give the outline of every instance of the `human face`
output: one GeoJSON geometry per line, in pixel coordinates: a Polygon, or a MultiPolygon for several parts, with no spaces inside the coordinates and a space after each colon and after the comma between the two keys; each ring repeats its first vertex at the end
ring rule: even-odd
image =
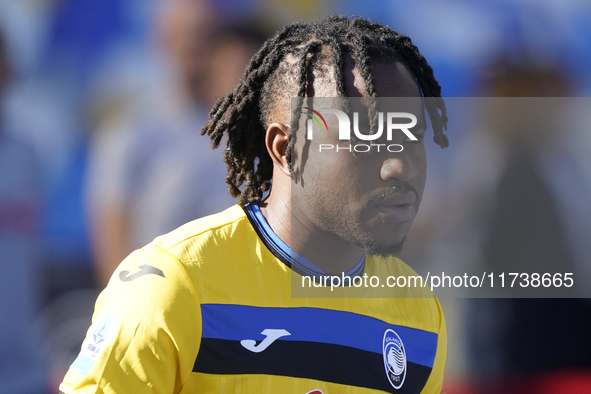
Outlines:
{"type": "Polygon", "coordinates": [[[173,65],[177,68],[192,94],[201,94],[201,92],[191,90],[200,90],[207,65],[207,61],[211,51],[211,44],[216,26],[216,19],[213,9],[208,1],[198,0],[170,0],[163,3],[162,8],[159,13],[160,32],[163,40],[162,44],[173,65]]]}
{"type": "MultiPolygon", "coordinates": [[[[406,64],[401,61],[374,65],[372,73],[378,97],[405,97],[397,100],[395,111],[413,113],[419,122],[411,131],[419,140],[411,142],[401,130],[392,134],[393,139],[387,142],[385,134],[373,143],[384,144],[399,144],[403,146],[402,152],[393,153],[383,149],[373,149],[369,152],[355,154],[342,149],[337,153],[336,149],[319,151],[320,144],[330,144],[344,148],[355,141],[338,141],[338,132],[315,133],[313,140],[306,140],[301,131],[295,147],[297,160],[301,161],[299,165],[295,162],[297,177],[292,186],[292,204],[298,204],[297,212],[305,215],[308,221],[320,231],[331,234],[350,244],[364,248],[369,254],[390,255],[399,253],[418,210],[425,186],[426,170],[425,148],[423,143],[426,126],[423,103],[418,85],[406,64]]],[[[345,81],[350,97],[365,97],[365,86],[359,73],[350,60],[345,70],[345,81]]],[[[359,129],[368,129],[367,108],[353,109],[359,113],[359,129]]],[[[328,130],[339,130],[335,116],[327,116],[328,130]]]]}

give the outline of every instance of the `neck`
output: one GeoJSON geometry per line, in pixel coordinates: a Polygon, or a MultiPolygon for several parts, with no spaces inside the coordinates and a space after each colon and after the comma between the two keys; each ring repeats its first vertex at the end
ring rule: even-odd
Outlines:
{"type": "Polygon", "coordinates": [[[289,193],[271,193],[261,206],[261,211],[275,234],[293,250],[330,275],[339,275],[354,267],[364,255],[363,249],[352,245],[333,234],[318,228],[298,205],[294,204],[289,193]]]}

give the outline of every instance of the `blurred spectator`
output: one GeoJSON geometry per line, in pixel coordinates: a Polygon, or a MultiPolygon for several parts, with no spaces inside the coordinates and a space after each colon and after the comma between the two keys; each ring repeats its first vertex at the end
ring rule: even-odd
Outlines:
{"type": "MultiPolygon", "coordinates": [[[[80,206],[80,186],[86,161],[86,122],[82,115],[97,84],[109,94],[116,85],[119,95],[104,107],[93,143],[87,203],[93,223],[93,242],[102,262],[104,282],[116,264],[132,249],[179,224],[232,203],[222,182],[225,175],[219,152],[211,152],[206,139],[197,135],[213,100],[231,90],[241,75],[232,76],[254,46],[249,35],[245,40],[241,31],[222,34],[214,26],[221,22],[243,23],[244,19],[260,18],[256,26],[274,29],[292,20],[317,18],[330,13],[359,14],[390,25],[413,37],[432,65],[446,97],[472,95],[475,77],[493,53],[500,51],[521,55],[542,52],[541,61],[560,59],[562,75],[577,76],[575,93],[587,96],[591,85],[591,6],[581,0],[474,2],[468,0],[407,2],[376,1],[210,0],[220,12],[214,17],[207,3],[171,0],[46,0],[22,1],[0,0],[0,21],[11,44],[11,58],[15,71],[0,117],[0,206],[6,207],[6,198],[28,188],[26,195],[40,197],[37,189],[43,182],[45,202],[40,212],[30,215],[35,229],[41,220],[45,239],[42,257],[45,269],[42,288],[33,288],[34,279],[18,289],[15,281],[1,283],[0,332],[5,336],[18,335],[15,345],[27,336],[24,322],[29,321],[39,292],[53,297],[73,288],[89,286],[88,250],[80,206]],[[158,1],[157,21],[150,29],[158,42],[159,55],[168,72],[153,91],[142,95],[141,103],[134,99],[147,83],[154,81],[153,62],[146,60],[144,44],[149,16],[158,1]],[[7,310],[6,293],[19,291],[21,304],[7,310]],[[198,164],[216,154],[213,167],[198,164]],[[204,205],[219,201],[219,206],[208,208],[204,205]],[[16,179],[19,186],[4,187],[16,179]],[[37,156],[43,175],[36,170],[37,156]],[[202,173],[204,167],[217,174],[202,173]],[[187,208],[191,201],[201,206],[187,208]],[[199,175],[201,180],[185,181],[199,175]]],[[[501,179],[506,183],[505,194],[516,181],[506,169],[506,147],[497,136],[484,130],[462,131],[456,116],[450,115],[450,149],[429,151],[431,161],[428,182],[432,198],[425,198],[418,218],[406,249],[420,254],[406,260],[416,266],[424,262],[438,268],[461,261],[467,266],[481,265],[485,239],[501,232],[504,225],[488,233],[501,179]]],[[[578,278],[591,280],[589,226],[591,222],[591,165],[588,157],[591,141],[586,120],[577,128],[563,129],[554,152],[545,152],[547,160],[532,159],[527,166],[539,181],[548,201],[557,207],[566,246],[548,245],[567,249],[578,278]]],[[[478,300],[465,319],[471,327],[461,327],[461,318],[454,319],[449,306],[444,306],[448,320],[450,351],[447,371],[462,371],[467,329],[476,334],[470,343],[471,375],[506,369],[507,325],[514,324],[512,308],[497,303],[498,313],[487,313],[484,300],[478,300]]],[[[0,261],[14,271],[32,277],[37,261],[32,253],[39,242],[36,231],[21,236],[21,241],[35,246],[19,248],[6,242],[8,208],[0,208],[0,261]],[[16,265],[18,252],[27,263],[16,265]]],[[[529,80],[542,78],[529,67],[521,67],[520,77],[495,84],[509,93],[485,93],[500,95],[532,95],[529,80]]],[[[34,351],[0,348],[0,394],[6,386],[2,378],[11,374],[14,354],[34,360],[34,351]]],[[[557,80],[536,86],[540,96],[555,94],[557,80]]],[[[87,319],[78,325],[56,312],[54,320],[69,328],[87,326],[87,319]]],[[[0,67],[0,92],[6,87],[6,68],[0,67]]],[[[80,334],[64,330],[59,337],[82,338],[80,334]]],[[[516,363],[535,356],[524,352],[514,358],[516,363]]],[[[499,253],[489,238],[489,254],[499,253]]],[[[539,340],[528,334],[522,344],[539,340]]],[[[459,304],[473,300],[442,300],[459,304]]],[[[35,362],[30,363],[30,373],[38,369],[35,362]]],[[[39,200],[29,205],[40,210],[39,200]]],[[[497,63],[494,70],[508,70],[497,63]]],[[[589,102],[579,101],[585,111],[589,102]]],[[[73,311],[70,302],[63,309],[73,311]]],[[[47,342],[62,343],[52,337],[47,342]]],[[[566,308],[564,314],[577,314],[566,308]]]]}
{"type": "MultiPolygon", "coordinates": [[[[491,99],[474,99],[483,109],[478,125],[465,133],[454,153],[456,164],[447,190],[448,214],[443,215],[445,226],[439,229],[439,243],[435,246],[440,258],[462,262],[464,271],[469,264],[487,272],[573,272],[580,284],[588,280],[591,231],[588,203],[591,199],[591,180],[588,174],[589,160],[585,153],[589,147],[581,128],[575,127],[575,117],[588,119],[588,113],[577,106],[581,99],[559,99],[569,95],[574,84],[562,68],[534,59],[503,59],[489,65],[478,95],[495,97],[491,99]]],[[[465,325],[469,364],[469,377],[486,383],[469,392],[488,393],[576,393],[589,391],[591,384],[591,307],[584,299],[511,299],[466,299],[465,325]]],[[[526,293],[533,297],[536,289],[528,288],[526,293]]]]}
{"type": "MultiPolygon", "coordinates": [[[[489,111],[487,118],[489,129],[501,148],[504,163],[491,213],[491,219],[483,245],[483,258],[488,269],[497,272],[573,272],[578,281],[583,281],[584,266],[589,264],[589,253],[577,257],[570,235],[591,239],[591,226],[587,223],[582,226],[570,219],[578,213],[571,211],[577,200],[591,201],[591,196],[588,192],[588,181],[573,161],[567,145],[574,143],[569,132],[568,111],[574,100],[542,99],[568,96],[571,91],[571,82],[563,70],[551,65],[540,66],[534,62],[504,62],[493,65],[493,73],[486,82],[485,93],[495,97],[533,97],[523,104],[515,99],[495,100],[489,111]]],[[[504,392],[519,393],[541,393],[538,380],[543,377],[549,383],[553,376],[565,371],[579,370],[591,376],[591,305],[582,299],[519,299],[500,300],[501,313],[505,321],[500,329],[498,353],[501,366],[500,371],[505,378],[517,381],[503,387],[504,392]]],[[[591,390],[591,378],[585,387],[580,385],[577,392],[591,390]]]]}
{"type": "Polygon", "coordinates": [[[226,28],[215,37],[214,47],[210,55],[208,65],[208,75],[205,88],[209,99],[212,103],[220,97],[229,93],[239,81],[250,59],[253,55],[260,47],[266,39],[265,34],[248,24],[244,24],[229,28],[226,28]]]}
{"type": "MultiPolygon", "coordinates": [[[[504,57],[491,62],[485,70],[474,98],[447,98],[450,121],[450,147],[444,159],[435,152],[429,184],[435,198],[425,200],[422,206],[422,227],[416,226],[405,251],[405,261],[421,262],[428,267],[424,271],[460,274],[474,272],[563,273],[572,271],[580,287],[590,289],[591,255],[591,184],[588,123],[589,98],[568,98],[578,83],[567,70],[549,62],[521,57],[515,59],[504,57]],[[453,162],[451,168],[445,169],[445,162],[453,162]]],[[[448,357],[448,381],[443,390],[450,393],[591,393],[591,303],[585,299],[462,299],[455,291],[450,299],[442,299],[448,321],[451,351],[448,357]],[[449,310],[458,312],[455,320],[449,310]]],[[[540,287],[524,289],[524,296],[548,295],[551,290],[540,287]]]]}
{"type": "MultiPolygon", "coordinates": [[[[0,279],[0,393],[46,393],[48,387],[47,378],[39,356],[39,341],[32,327],[39,308],[38,280],[40,271],[39,260],[41,209],[41,182],[38,162],[30,143],[19,134],[6,129],[2,114],[4,108],[0,106],[0,269],[2,273],[0,279]]],[[[10,65],[3,37],[0,31],[0,100],[10,80],[10,65]]]]}
{"type": "Polygon", "coordinates": [[[104,119],[96,134],[91,150],[90,169],[88,183],[88,209],[98,277],[101,285],[105,285],[115,268],[127,254],[149,242],[155,237],[171,230],[189,221],[218,211],[233,204],[224,182],[226,169],[221,160],[222,151],[211,151],[208,139],[199,135],[200,128],[206,121],[211,102],[206,83],[208,76],[209,59],[214,52],[214,39],[219,28],[217,18],[211,5],[205,0],[162,1],[156,12],[154,35],[163,67],[168,73],[153,91],[129,109],[104,119]]]}

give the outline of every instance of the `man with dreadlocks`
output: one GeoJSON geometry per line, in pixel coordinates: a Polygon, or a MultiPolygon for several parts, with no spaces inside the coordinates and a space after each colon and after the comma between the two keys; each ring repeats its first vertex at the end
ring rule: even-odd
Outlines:
{"type": "MultiPolygon", "coordinates": [[[[131,254],[118,268],[105,291],[99,296],[93,321],[79,355],[70,368],[60,388],[63,393],[309,393],[440,393],[448,340],[440,305],[427,289],[409,290],[406,297],[292,298],[292,285],[306,276],[318,278],[336,274],[352,281],[368,274],[383,279],[396,275],[417,275],[396,257],[417,211],[423,193],[426,168],[423,140],[426,127],[424,109],[429,113],[437,145],[448,146],[442,131],[448,121],[439,88],[431,68],[409,38],[365,19],[334,16],[318,22],[290,24],[268,40],[250,62],[240,83],[214,106],[202,131],[212,139],[215,148],[227,137],[224,159],[228,167],[227,184],[239,203],[222,213],[193,221],[131,254]],[[403,150],[368,155],[342,151],[333,155],[315,155],[320,144],[339,144],[334,133],[320,133],[316,139],[295,138],[311,97],[358,98],[366,101],[366,121],[374,129],[378,106],[373,97],[410,98],[402,109],[416,115],[417,123],[412,136],[401,133],[390,136],[403,150]]],[[[335,289],[345,295],[350,284],[335,289]]]]}

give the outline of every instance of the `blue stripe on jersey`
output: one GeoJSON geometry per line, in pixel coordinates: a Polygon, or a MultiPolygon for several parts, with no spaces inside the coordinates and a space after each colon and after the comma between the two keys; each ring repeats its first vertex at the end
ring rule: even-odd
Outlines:
{"type": "MultiPolygon", "coordinates": [[[[314,276],[318,277],[327,275],[324,271],[289,247],[287,244],[276,235],[267,222],[262,213],[259,206],[255,203],[251,203],[244,206],[246,213],[251,220],[251,223],[256,227],[257,231],[264,239],[264,243],[280,256],[283,261],[290,262],[294,269],[304,275],[314,276]]],[[[353,268],[344,273],[345,276],[359,276],[363,272],[365,264],[365,254],[353,268]]]]}
{"type": "Polygon", "coordinates": [[[290,262],[291,258],[290,254],[291,250],[272,230],[266,221],[257,204],[250,203],[245,206],[244,207],[246,214],[251,218],[253,223],[264,237],[268,244],[269,244],[286,260],[290,262]]]}
{"type": "Polygon", "coordinates": [[[408,361],[432,368],[436,353],[438,336],[434,333],[402,326],[392,325],[371,317],[349,312],[307,307],[295,308],[276,308],[221,304],[201,304],[203,326],[202,331],[203,338],[234,340],[238,341],[248,339],[259,341],[265,339],[260,333],[266,329],[286,329],[291,335],[282,337],[277,340],[317,342],[346,346],[376,353],[382,354],[383,338],[386,329],[393,329],[400,337],[405,347],[408,361]]]}

